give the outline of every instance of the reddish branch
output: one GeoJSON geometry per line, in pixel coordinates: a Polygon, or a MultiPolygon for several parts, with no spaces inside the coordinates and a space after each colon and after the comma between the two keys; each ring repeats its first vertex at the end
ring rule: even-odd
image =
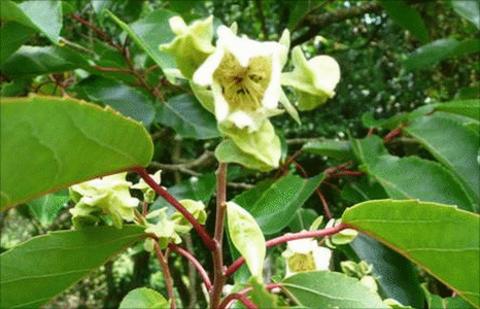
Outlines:
{"type": "Polygon", "coordinates": [[[325,197],[319,188],[318,189],[317,187],[316,192],[322,204],[323,210],[326,217],[326,218],[330,220],[332,217],[331,211],[330,211],[328,203],[325,197]]]}
{"type": "Polygon", "coordinates": [[[217,184],[216,212],[214,238],[215,246],[212,253],[214,274],[214,281],[211,293],[211,301],[210,305],[212,309],[216,309],[219,304],[223,287],[225,282],[223,258],[223,252],[222,248],[224,225],[226,210],[226,199],[227,165],[224,163],[220,163],[216,174],[217,184]]]}
{"type": "MultiPolygon", "coordinates": [[[[252,287],[248,287],[238,292],[230,294],[225,298],[223,300],[219,306],[219,309],[225,309],[229,307],[234,300],[238,300],[245,304],[244,300],[246,299],[251,303],[251,302],[246,296],[246,294],[252,290],[252,287]]],[[[265,286],[266,290],[271,290],[277,288],[281,288],[281,284],[275,283],[270,283],[265,286]]],[[[257,306],[256,305],[252,303],[253,305],[252,309],[253,308],[257,308],[257,306]]],[[[251,307],[246,307],[249,308],[251,307]]]]}
{"type": "Polygon", "coordinates": [[[143,167],[139,167],[133,169],[157,194],[161,196],[178,211],[186,218],[196,231],[204,243],[210,250],[214,250],[216,246],[216,242],[210,237],[204,227],[193,217],[191,213],[187,210],[171,195],[162,187],[156,183],[154,179],[150,177],[147,171],[143,167]]]}
{"type": "Polygon", "coordinates": [[[398,136],[400,136],[402,132],[403,126],[404,125],[401,125],[399,126],[388,133],[384,138],[384,143],[387,143],[391,141],[398,136]]]}
{"type": "Polygon", "coordinates": [[[174,244],[169,244],[169,247],[172,251],[177,253],[181,255],[187,259],[195,268],[199,274],[203,281],[208,291],[210,291],[212,287],[212,285],[209,277],[206,271],[200,263],[190,252],[183,248],[174,244]]]}
{"type": "MultiPolygon", "coordinates": [[[[290,234],[286,234],[282,236],[272,239],[266,242],[266,247],[269,248],[289,241],[308,238],[321,237],[329,236],[337,233],[348,227],[342,223],[337,226],[320,230],[312,231],[306,231],[290,234]]],[[[229,276],[239,269],[239,267],[242,266],[245,261],[243,257],[241,257],[236,260],[229,266],[225,272],[225,276],[229,276]]]]}
{"type": "Polygon", "coordinates": [[[154,247],[157,258],[162,269],[162,271],[164,278],[171,309],[175,309],[176,305],[175,296],[173,288],[173,281],[166,258],[163,254],[157,240],[154,240],[154,247]]]}

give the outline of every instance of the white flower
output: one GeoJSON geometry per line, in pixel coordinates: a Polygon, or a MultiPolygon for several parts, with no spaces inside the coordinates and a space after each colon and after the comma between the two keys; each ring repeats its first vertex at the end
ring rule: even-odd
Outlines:
{"type": "Polygon", "coordinates": [[[310,238],[302,239],[290,241],[287,244],[287,249],[281,255],[286,259],[287,269],[286,277],[298,272],[320,270],[329,270],[330,262],[332,255],[332,251],[327,248],[319,246],[317,240],[310,238]]]}
{"type": "Polygon", "coordinates": [[[85,217],[100,210],[106,214],[110,214],[114,225],[117,227],[122,227],[122,220],[133,221],[134,215],[134,209],[138,206],[139,202],[138,198],[131,197],[129,189],[132,183],[125,180],[126,173],[117,174],[103,177],[71,186],[70,189],[74,199],[77,203],[74,208],[70,210],[75,220],[76,217],[85,217]]]}
{"type": "Polygon", "coordinates": [[[215,114],[219,123],[229,123],[241,129],[248,128],[250,132],[257,130],[266,118],[282,112],[277,107],[281,92],[281,86],[280,81],[281,71],[285,61],[288,48],[280,43],[276,42],[261,42],[249,39],[245,36],[239,37],[234,34],[231,29],[221,25],[217,31],[218,37],[216,49],[197,70],[192,77],[195,84],[202,86],[211,86],[214,98],[215,114]]]}

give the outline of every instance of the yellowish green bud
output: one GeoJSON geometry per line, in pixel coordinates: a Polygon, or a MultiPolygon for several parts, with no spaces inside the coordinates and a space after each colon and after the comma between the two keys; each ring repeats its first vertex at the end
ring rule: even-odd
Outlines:
{"type": "Polygon", "coordinates": [[[191,79],[194,73],[197,69],[214,50],[213,46],[211,43],[213,36],[213,17],[211,16],[203,20],[194,21],[191,25],[187,25],[181,17],[176,16],[169,19],[170,29],[175,33],[176,37],[170,43],[161,45],[160,49],[172,55],[175,59],[177,66],[185,78],[191,79]]]}
{"type": "Polygon", "coordinates": [[[292,50],[292,60],[294,67],[293,72],[282,73],[282,84],[294,88],[298,98],[297,105],[300,110],[311,110],[323,104],[335,94],[334,90],[340,79],[340,69],[338,63],[331,57],[324,55],[317,56],[309,60],[306,59],[300,47],[298,46],[292,50]]]}
{"type": "MultiPolygon", "coordinates": [[[[135,184],[130,188],[139,190],[143,192],[145,202],[151,203],[155,200],[156,194],[154,190],[142,179],[140,179],[138,183],[135,184]]],[[[158,185],[161,183],[161,169],[154,173],[156,174],[150,175],[158,185]]]]}
{"type": "MultiPolygon", "coordinates": [[[[180,204],[185,207],[200,224],[205,224],[207,216],[204,203],[200,201],[196,201],[188,199],[183,200],[179,200],[180,204]]],[[[184,234],[188,233],[192,228],[192,226],[181,213],[177,212],[171,215],[171,219],[175,224],[175,231],[179,233],[184,234]]]]}

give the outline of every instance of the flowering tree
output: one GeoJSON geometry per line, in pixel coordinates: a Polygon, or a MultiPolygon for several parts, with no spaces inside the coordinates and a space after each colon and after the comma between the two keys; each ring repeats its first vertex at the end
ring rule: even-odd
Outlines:
{"type": "MultiPolygon", "coordinates": [[[[252,38],[238,32],[238,24],[222,24],[212,16],[186,21],[181,16],[165,9],[154,10],[145,17],[129,25],[104,7],[105,17],[123,30],[124,44],[120,44],[108,34],[75,12],[72,16],[121,56],[128,68],[105,65],[107,51],[88,61],[79,57],[80,69],[71,77],[83,79],[70,90],[69,78],[62,80],[52,75],[55,95],[35,95],[1,98],[1,208],[5,211],[15,206],[27,205],[32,213],[47,221],[55,217],[66,202],[69,206],[66,214],[72,228],[32,238],[1,254],[1,308],[39,307],[129,247],[155,258],[163,276],[162,287],[155,290],[147,283],[129,290],[119,304],[120,308],[173,308],[185,306],[181,283],[195,290],[195,278],[201,278],[202,305],[212,308],[272,308],[289,307],[330,308],[411,308],[443,302],[465,308],[479,306],[479,175],[478,162],[480,110],[479,99],[430,104],[385,120],[364,117],[369,130],[366,137],[343,140],[311,139],[296,152],[289,153],[284,135],[274,119],[285,113],[300,125],[301,114],[328,107],[342,76],[340,66],[333,57],[304,50],[299,44],[292,48],[290,30],[284,29],[277,41],[252,38]],[[154,117],[185,139],[213,140],[209,150],[192,161],[169,164],[151,160],[161,152],[157,138],[148,132],[154,117]],[[402,133],[415,141],[429,155],[395,156],[386,147],[402,133]],[[129,40],[162,71],[158,88],[151,86],[150,68],[138,70],[128,47],[129,40]],[[304,152],[340,160],[312,176],[296,160],[304,152]],[[421,289],[416,267],[455,295],[444,298],[421,289]],[[319,185],[328,184],[340,192],[350,208],[340,204],[332,209],[319,185]],[[164,187],[164,171],[193,175],[186,183],[164,187]],[[215,176],[196,172],[194,168],[210,160],[216,168],[215,176]],[[174,277],[174,261],[187,261],[190,273],[174,277]],[[123,75],[124,81],[94,77],[89,71],[123,75]],[[304,206],[311,195],[320,207],[322,215],[304,206]],[[156,111],[147,103],[145,91],[162,103],[156,111]],[[141,102],[138,109],[129,109],[118,103],[124,99],[141,102]],[[249,183],[235,183],[235,173],[253,177],[249,183]],[[171,89],[183,93],[166,100],[171,89]],[[272,263],[279,263],[274,275],[268,272],[272,263]],[[166,33],[157,36],[150,31],[160,28],[166,33]],[[78,98],[107,104],[104,108],[78,98]],[[350,179],[336,184],[329,183],[333,179],[350,179]],[[128,83],[144,88],[141,92],[128,83]],[[111,92],[96,91],[103,87],[111,92]]],[[[76,51],[86,48],[58,36],[60,29],[45,23],[36,10],[62,12],[61,1],[3,1],[2,17],[7,23],[1,31],[11,35],[21,28],[27,33],[37,31],[58,45],[52,48],[63,60],[79,56],[66,55],[65,46],[76,51]]],[[[14,75],[23,56],[42,66],[42,58],[32,46],[15,47],[3,61],[6,72],[14,75]]],[[[385,1],[382,6],[401,24],[393,10],[405,10],[417,18],[417,12],[402,1],[392,5],[385,1]]],[[[68,66],[51,60],[46,66],[68,66]]],[[[422,39],[423,33],[403,25],[422,39]]]]}

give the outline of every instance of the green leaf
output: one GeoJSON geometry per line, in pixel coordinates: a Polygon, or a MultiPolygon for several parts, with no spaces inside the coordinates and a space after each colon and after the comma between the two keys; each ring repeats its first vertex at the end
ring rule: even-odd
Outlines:
{"type": "Polygon", "coordinates": [[[399,254],[375,240],[360,233],[350,245],[360,259],[365,261],[373,266],[373,274],[377,279],[381,290],[386,297],[395,299],[404,305],[409,305],[415,308],[423,308],[424,297],[416,269],[413,266],[408,260],[399,254]]]}
{"type": "Polygon", "coordinates": [[[16,52],[8,58],[2,66],[3,72],[9,76],[15,77],[27,75],[38,75],[68,71],[80,68],[88,69],[89,65],[84,56],[75,51],[64,47],[52,46],[47,47],[29,46],[24,45],[16,52]]]}
{"type": "Polygon", "coordinates": [[[25,1],[18,4],[9,0],[2,0],[0,3],[0,16],[2,20],[7,20],[14,21],[37,30],[44,34],[52,43],[57,44],[59,39],[60,32],[62,28],[62,4],[60,0],[44,0],[40,1],[34,0],[25,1]]]}
{"type": "Polygon", "coordinates": [[[286,278],[281,283],[283,290],[300,306],[310,308],[388,308],[382,302],[381,298],[376,294],[363,285],[358,280],[340,273],[323,271],[316,271],[314,272],[302,272],[286,278]]]}
{"type": "Polygon", "coordinates": [[[349,141],[325,140],[319,140],[317,141],[312,141],[305,144],[302,149],[306,152],[318,155],[330,157],[341,160],[345,160],[352,159],[353,155],[351,150],[351,146],[349,141]]]}
{"type": "Polygon", "coordinates": [[[144,233],[143,228],[138,226],[127,226],[122,229],[107,227],[100,227],[90,228],[79,231],[62,231],[36,237],[0,255],[0,296],[0,308],[30,308],[37,307],[45,303],[56,295],[68,288],[83,277],[102,265],[109,259],[142,238],[144,233]]]}
{"type": "Polygon", "coordinates": [[[120,304],[119,309],[136,309],[143,308],[156,309],[160,309],[169,307],[169,303],[161,294],[154,290],[147,288],[143,287],[132,290],[125,296],[120,304]]]}
{"type": "Polygon", "coordinates": [[[390,155],[388,153],[383,145],[382,139],[377,136],[372,136],[362,140],[353,140],[352,145],[354,152],[359,160],[363,164],[361,167],[365,172],[376,179],[385,189],[389,196],[396,199],[416,199],[454,205],[458,205],[461,209],[471,210],[475,209],[475,202],[471,200],[469,196],[453,174],[448,170],[438,163],[413,156],[402,158],[390,155]]]}
{"type": "Polygon", "coordinates": [[[357,181],[348,183],[342,188],[341,194],[341,198],[353,204],[359,203],[367,200],[387,198],[388,196],[382,186],[378,182],[369,180],[363,177],[357,181]]]}
{"type": "Polygon", "coordinates": [[[33,36],[34,30],[21,24],[14,22],[8,22],[1,26],[0,31],[0,36],[2,39],[2,43],[0,46],[0,65],[2,65],[10,56],[13,53],[24,43],[30,39],[33,36]]]}
{"type": "Polygon", "coordinates": [[[296,29],[299,23],[307,13],[311,11],[317,7],[322,3],[321,0],[305,0],[303,1],[294,1],[288,2],[289,7],[290,5],[288,20],[288,27],[292,32],[296,29]]]}
{"type": "Polygon", "coordinates": [[[454,101],[442,103],[435,104],[435,110],[456,114],[474,119],[480,122],[480,100],[476,99],[466,100],[454,101]]]}
{"type": "Polygon", "coordinates": [[[236,248],[244,258],[252,276],[262,280],[263,267],[266,251],[265,239],[259,226],[251,214],[240,206],[233,202],[226,202],[226,208],[229,238],[236,248]]]}
{"type": "Polygon", "coordinates": [[[146,131],[139,123],[125,118],[109,109],[102,109],[95,105],[72,99],[33,96],[26,98],[4,98],[0,104],[1,136],[2,146],[0,150],[1,209],[21,203],[50,191],[54,191],[72,184],[100,176],[130,169],[132,167],[148,165],[152,157],[153,147],[150,137],[146,131]]]}
{"type": "Polygon", "coordinates": [[[390,17],[398,24],[413,34],[419,40],[424,43],[428,41],[429,37],[428,30],[421,16],[417,11],[402,0],[397,0],[393,1],[389,0],[381,0],[380,3],[384,8],[387,12],[390,17]]]}
{"type": "Polygon", "coordinates": [[[182,94],[172,98],[158,106],[156,120],[166,126],[173,128],[177,134],[184,138],[203,139],[207,139],[219,137],[220,135],[217,129],[216,121],[214,116],[202,107],[195,97],[187,94],[182,94]]]}
{"type": "Polygon", "coordinates": [[[456,56],[460,56],[480,51],[479,42],[478,40],[468,40],[460,42],[452,38],[448,38],[444,39],[440,39],[420,47],[410,54],[403,64],[407,70],[412,70],[425,69],[430,67],[445,59],[456,56]]]}
{"type": "Polygon", "coordinates": [[[478,1],[464,0],[450,0],[451,5],[457,14],[469,21],[477,27],[477,29],[480,29],[480,5],[478,1]]]}
{"type": "Polygon", "coordinates": [[[433,115],[419,118],[414,121],[408,126],[403,129],[417,140],[440,162],[454,173],[462,183],[467,192],[471,194],[474,200],[480,203],[480,171],[477,159],[478,150],[480,147],[480,141],[477,134],[448,117],[433,114],[433,115]]]}
{"type": "Polygon", "coordinates": [[[142,122],[145,126],[149,126],[154,119],[155,115],[154,103],[151,98],[136,88],[128,86],[120,82],[110,79],[99,77],[91,77],[84,80],[76,86],[76,90],[85,98],[93,102],[104,104],[110,106],[124,115],[142,122]]]}
{"type": "Polygon", "coordinates": [[[295,214],[292,219],[289,223],[288,226],[292,233],[293,232],[299,232],[303,230],[308,230],[313,222],[319,217],[319,216],[315,210],[306,208],[299,208],[295,213],[295,214]]]}
{"type": "Polygon", "coordinates": [[[290,175],[283,177],[272,184],[267,182],[262,183],[256,187],[245,192],[235,197],[234,201],[249,211],[256,220],[265,235],[270,235],[279,232],[288,225],[293,218],[296,211],[303,206],[303,205],[325,178],[324,174],[320,174],[308,179],[304,179],[298,176],[290,175]]]}
{"type": "Polygon", "coordinates": [[[170,18],[177,15],[169,10],[160,9],[152,12],[144,18],[137,21],[129,25],[124,22],[108,10],[105,10],[110,17],[148,54],[163,70],[167,69],[176,68],[175,61],[170,55],[165,52],[160,51],[159,47],[161,44],[168,43],[175,37],[174,33],[170,30],[169,21],[170,18]]]}
{"type": "Polygon", "coordinates": [[[261,282],[257,278],[253,277],[249,280],[249,282],[252,288],[251,292],[249,293],[251,297],[253,302],[260,308],[265,308],[274,309],[278,308],[278,296],[269,292],[261,282]]]}
{"type": "Polygon", "coordinates": [[[376,200],[362,203],[346,210],[342,217],[342,222],[377,239],[419,265],[432,275],[447,285],[468,301],[476,306],[480,306],[480,283],[478,279],[480,275],[479,263],[480,257],[480,236],[478,232],[480,228],[480,216],[448,205],[425,202],[413,201],[376,200]]]}
{"type": "Polygon", "coordinates": [[[39,221],[42,226],[47,227],[53,223],[61,209],[64,208],[70,199],[69,195],[67,191],[64,191],[55,193],[48,194],[37,199],[31,201],[27,203],[27,204],[32,215],[39,221]]]}
{"type": "MultiPolygon", "coordinates": [[[[215,190],[216,179],[214,174],[210,173],[197,177],[192,177],[174,186],[168,188],[168,192],[172,195],[178,200],[190,199],[192,200],[201,201],[207,205],[215,190]]],[[[158,209],[164,207],[170,207],[170,204],[163,199],[165,198],[159,197],[154,203],[151,208],[153,210],[158,209]]]]}

